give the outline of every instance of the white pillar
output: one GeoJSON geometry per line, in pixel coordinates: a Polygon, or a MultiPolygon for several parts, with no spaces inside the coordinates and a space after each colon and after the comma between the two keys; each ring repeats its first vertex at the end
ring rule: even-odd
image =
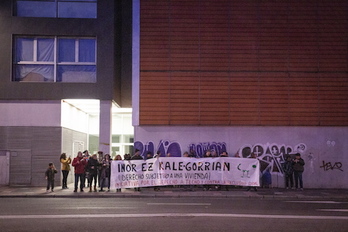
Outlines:
{"type": "Polygon", "coordinates": [[[100,118],[99,125],[100,123],[99,130],[99,151],[101,151],[105,154],[111,154],[112,133],[112,101],[108,100],[100,100],[100,118]]]}

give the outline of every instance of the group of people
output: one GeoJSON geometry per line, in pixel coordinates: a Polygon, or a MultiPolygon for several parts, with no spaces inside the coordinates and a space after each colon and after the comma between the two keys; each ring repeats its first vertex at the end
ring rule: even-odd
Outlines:
{"type": "Polygon", "coordinates": [[[303,190],[303,180],[302,175],[304,171],[304,167],[305,163],[300,154],[298,152],[293,160],[290,155],[287,156],[285,161],[282,166],[283,166],[283,168],[285,179],[285,185],[286,189],[293,189],[294,187],[297,189],[303,190]],[[295,180],[295,187],[294,184],[294,178],[295,180]]]}
{"type": "Polygon", "coordinates": [[[110,154],[103,154],[103,152],[99,151],[98,154],[94,154],[90,156],[87,150],[83,152],[78,152],[77,157],[74,158],[71,164],[74,168],[75,181],[74,184],[74,192],[77,192],[78,188],[80,192],[84,192],[84,188],[87,180],[87,187],[89,187],[89,192],[97,192],[97,185],[100,187],[99,192],[105,192],[104,187],[107,187],[108,191],[110,191],[110,186],[111,162],[112,160],[110,154]]]}
{"type": "MultiPolygon", "coordinates": [[[[68,189],[67,183],[67,179],[70,169],[70,163],[74,168],[75,181],[74,184],[74,192],[77,192],[78,188],[83,193],[86,182],[90,192],[97,192],[97,184],[100,188],[99,192],[105,192],[104,187],[107,187],[107,191],[110,191],[111,164],[112,160],[111,156],[108,154],[103,155],[103,152],[99,151],[98,154],[94,154],[90,156],[87,150],[83,152],[79,151],[77,155],[73,160],[64,153],[62,153],[60,157],[62,176],[62,189],[68,189]]],[[[294,188],[303,190],[303,182],[302,175],[305,163],[298,152],[293,160],[290,155],[286,155],[286,159],[282,166],[285,178],[285,185],[287,189],[294,188]],[[294,178],[295,180],[295,186],[294,183],[294,178]]],[[[47,180],[47,193],[51,189],[52,193],[54,190],[54,176],[57,172],[57,171],[53,163],[49,163],[49,166],[45,173],[45,176],[47,180]]],[[[160,150],[154,155],[148,151],[144,158],[141,156],[140,151],[136,148],[134,155],[126,154],[125,153],[124,160],[137,160],[157,158],[161,156],[160,150]]],[[[223,157],[228,157],[228,153],[224,151],[219,155],[213,151],[207,150],[203,156],[203,158],[223,157]]],[[[183,157],[192,157],[196,158],[197,156],[194,151],[192,151],[183,153],[183,157]]],[[[120,155],[116,155],[114,159],[115,161],[123,159],[120,155]]],[[[207,186],[203,186],[204,190],[211,190],[212,186],[205,185],[207,186]]],[[[255,186],[250,186],[246,189],[249,191],[252,187],[256,191],[258,190],[255,186]]],[[[257,158],[256,154],[252,152],[250,158],[257,158]]],[[[217,189],[220,190],[222,186],[213,186],[217,189]]],[[[160,187],[155,187],[154,190],[158,191],[160,187]]],[[[188,189],[192,190],[193,186],[188,186],[188,189]]],[[[135,191],[140,191],[140,188],[135,188],[135,191]]],[[[117,193],[121,191],[121,189],[116,189],[117,193]]],[[[238,153],[233,157],[239,157],[238,153]]],[[[170,153],[165,156],[170,157],[170,153]]],[[[227,191],[229,186],[225,186],[227,191]]]]}

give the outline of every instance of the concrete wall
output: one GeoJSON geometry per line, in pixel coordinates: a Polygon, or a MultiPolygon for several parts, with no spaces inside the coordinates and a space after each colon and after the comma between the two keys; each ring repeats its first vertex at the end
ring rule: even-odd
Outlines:
{"type": "Polygon", "coordinates": [[[135,147],[145,152],[148,150],[156,152],[159,148],[164,154],[169,153],[173,156],[181,156],[183,152],[194,149],[199,156],[207,149],[211,149],[219,151],[226,150],[230,156],[234,156],[237,152],[242,158],[247,158],[252,150],[257,152],[261,165],[261,171],[270,170],[272,174],[272,187],[284,187],[284,178],[281,164],[284,159],[284,154],[288,153],[291,154],[299,152],[306,163],[304,175],[304,188],[348,188],[348,177],[345,173],[348,169],[348,158],[347,154],[348,146],[348,127],[225,127],[171,126],[140,126],[135,128],[135,147]]]}

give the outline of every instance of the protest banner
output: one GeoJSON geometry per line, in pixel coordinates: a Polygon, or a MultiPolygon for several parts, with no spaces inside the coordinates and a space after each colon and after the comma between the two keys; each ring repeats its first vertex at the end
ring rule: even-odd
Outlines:
{"type": "Polygon", "coordinates": [[[251,186],[260,186],[260,165],[258,159],[232,158],[227,157],[211,158],[198,158],[176,157],[173,158],[167,157],[162,158],[156,158],[145,160],[130,160],[112,161],[111,170],[111,188],[129,188],[153,186],[176,185],[228,185],[251,186]]]}

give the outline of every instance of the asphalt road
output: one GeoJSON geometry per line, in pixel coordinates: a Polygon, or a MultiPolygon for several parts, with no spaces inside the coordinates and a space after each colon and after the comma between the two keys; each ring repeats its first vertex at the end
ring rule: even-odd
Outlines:
{"type": "Polygon", "coordinates": [[[244,232],[255,231],[326,231],[348,231],[348,204],[347,200],[337,201],[323,201],[259,199],[240,198],[235,200],[230,198],[191,199],[171,198],[60,198],[0,198],[0,231],[63,231],[67,232],[82,231],[130,231],[134,232],[141,231],[165,232],[170,231],[176,232],[187,231],[240,231],[244,232]]]}

